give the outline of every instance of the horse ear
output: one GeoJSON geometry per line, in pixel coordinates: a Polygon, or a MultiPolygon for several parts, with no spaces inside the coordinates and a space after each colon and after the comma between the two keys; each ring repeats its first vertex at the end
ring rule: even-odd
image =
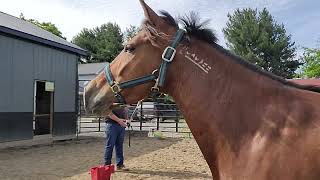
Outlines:
{"type": "Polygon", "coordinates": [[[142,7],[144,11],[145,17],[148,21],[150,23],[153,25],[158,26],[161,24],[162,24],[162,19],[147,5],[144,0],[139,0],[142,7]]]}

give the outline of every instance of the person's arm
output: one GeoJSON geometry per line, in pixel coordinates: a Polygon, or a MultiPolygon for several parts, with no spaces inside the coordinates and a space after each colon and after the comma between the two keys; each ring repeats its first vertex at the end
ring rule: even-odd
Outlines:
{"type": "Polygon", "coordinates": [[[124,119],[122,119],[118,117],[111,112],[109,115],[109,118],[114,121],[121,125],[121,126],[126,127],[126,120],[124,119]]]}

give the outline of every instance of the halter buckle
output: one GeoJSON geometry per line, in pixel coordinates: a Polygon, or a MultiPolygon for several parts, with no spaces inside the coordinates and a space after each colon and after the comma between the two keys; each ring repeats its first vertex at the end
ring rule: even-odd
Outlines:
{"type": "Polygon", "coordinates": [[[156,93],[160,91],[159,87],[153,87],[152,86],[151,91],[156,93]]]}
{"type": "Polygon", "coordinates": [[[174,59],[176,53],[176,49],[170,46],[167,46],[162,55],[162,59],[167,62],[169,63],[173,61],[172,60],[174,59]],[[166,58],[167,53],[169,53],[169,51],[172,51],[172,53],[170,57],[168,58],[166,58]]]}
{"type": "Polygon", "coordinates": [[[112,92],[116,94],[117,93],[118,93],[122,90],[121,87],[120,87],[118,82],[114,82],[114,83],[111,87],[112,92]]]}
{"type": "Polygon", "coordinates": [[[156,76],[157,78],[159,74],[159,69],[155,69],[152,73],[152,75],[156,76]]]}

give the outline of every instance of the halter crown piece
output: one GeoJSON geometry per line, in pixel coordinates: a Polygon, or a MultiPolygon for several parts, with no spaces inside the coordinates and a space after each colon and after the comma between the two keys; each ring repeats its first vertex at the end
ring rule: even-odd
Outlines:
{"type": "Polygon", "coordinates": [[[176,33],[175,38],[171,44],[170,46],[166,47],[162,55],[162,62],[160,65],[159,69],[155,70],[152,74],[144,76],[134,79],[120,83],[115,81],[113,77],[110,69],[110,65],[109,63],[106,65],[104,70],[105,74],[105,78],[108,83],[118,102],[122,104],[126,104],[125,98],[121,95],[121,91],[124,89],[133,87],[150,82],[155,80],[155,84],[151,89],[151,93],[155,93],[159,92],[159,88],[164,86],[166,77],[167,69],[169,65],[173,60],[175,56],[176,52],[176,48],[181,41],[186,31],[183,29],[179,29],[176,33]],[[159,72],[158,76],[154,75],[158,70],[159,72]]]}

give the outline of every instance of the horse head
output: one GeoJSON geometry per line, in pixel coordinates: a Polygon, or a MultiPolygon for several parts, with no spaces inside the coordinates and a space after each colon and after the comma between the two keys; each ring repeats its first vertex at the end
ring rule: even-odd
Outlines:
{"type": "Polygon", "coordinates": [[[163,52],[174,37],[178,29],[177,25],[168,23],[170,20],[158,15],[142,0],[140,2],[144,11],[145,19],[140,31],[132,39],[127,42],[122,51],[111,63],[107,65],[106,69],[102,72],[85,87],[84,94],[84,101],[86,110],[94,113],[104,115],[110,112],[110,109],[114,103],[118,101],[115,95],[120,95],[122,99],[125,99],[127,104],[132,104],[148,96],[151,88],[154,86],[156,78],[151,78],[157,74],[163,57],[163,52]],[[141,77],[145,77],[147,75],[148,80],[134,87],[123,89],[119,85],[119,83],[134,79],[141,77]]]}

